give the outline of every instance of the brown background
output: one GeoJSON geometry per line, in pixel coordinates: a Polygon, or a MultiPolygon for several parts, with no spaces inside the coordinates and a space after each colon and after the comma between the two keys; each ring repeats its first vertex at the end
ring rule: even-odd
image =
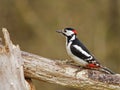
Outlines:
{"type": "MultiPolygon", "coordinates": [[[[108,67],[114,71],[118,73],[120,72],[120,18],[120,0],[0,0],[0,28],[5,27],[8,29],[11,35],[11,39],[13,40],[15,44],[19,44],[22,50],[34,53],[48,58],[55,59],[70,59],[66,53],[65,46],[65,37],[61,36],[55,32],[56,30],[65,28],[66,27],[72,27],[76,29],[78,33],[78,37],[99,60],[102,64],[108,67]]],[[[37,87],[37,90],[74,90],[71,88],[65,87],[48,83],[47,82],[39,81],[34,81],[37,87]]],[[[2,38],[2,33],[0,30],[0,35],[2,38]]]]}

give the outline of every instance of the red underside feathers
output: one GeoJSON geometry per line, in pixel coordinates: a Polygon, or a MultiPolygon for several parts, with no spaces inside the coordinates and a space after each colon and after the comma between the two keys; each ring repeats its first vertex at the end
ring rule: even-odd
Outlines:
{"type": "Polygon", "coordinates": [[[100,67],[95,65],[95,64],[88,64],[87,67],[90,68],[97,68],[100,67]]]}

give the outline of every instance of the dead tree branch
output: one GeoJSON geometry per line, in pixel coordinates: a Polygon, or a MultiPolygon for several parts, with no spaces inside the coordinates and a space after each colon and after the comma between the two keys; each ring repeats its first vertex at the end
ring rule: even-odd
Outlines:
{"type": "Polygon", "coordinates": [[[65,86],[73,87],[77,88],[81,88],[87,90],[91,89],[94,90],[103,90],[101,89],[107,90],[111,89],[116,90],[120,90],[120,74],[113,75],[105,74],[105,73],[94,70],[82,69],[78,72],[77,72],[79,68],[74,66],[63,63],[63,61],[53,60],[52,60],[39,56],[30,53],[24,52],[22,52],[22,55],[24,59],[24,66],[25,76],[33,78],[40,80],[49,81],[47,82],[59,84],[65,86]]]}
{"type": "MultiPolygon", "coordinates": [[[[70,65],[62,61],[58,60],[53,60],[36,55],[22,51],[21,50],[21,55],[22,57],[18,59],[22,59],[24,62],[24,69],[25,77],[33,78],[39,80],[43,80],[52,83],[59,84],[65,86],[73,87],[88,90],[90,89],[95,90],[114,90],[120,90],[120,74],[110,75],[111,74],[106,74],[102,72],[94,70],[84,69],[80,68],[76,66],[70,65]]],[[[4,55],[0,53],[0,56],[4,55]]],[[[19,55],[15,54],[15,55],[20,57],[19,55]]],[[[4,75],[2,78],[5,78],[4,75]]],[[[6,62],[1,62],[3,63],[5,63],[6,62]]],[[[11,46],[14,47],[14,45],[11,46]]],[[[8,44],[10,43],[9,41],[8,44]]],[[[0,65],[1,63],[0,61],[0,65]]],[[[0,77],[1,78],[1,74],[0,77]]],[[[1,61],[1,58],[0,60],[1,61]]]]}

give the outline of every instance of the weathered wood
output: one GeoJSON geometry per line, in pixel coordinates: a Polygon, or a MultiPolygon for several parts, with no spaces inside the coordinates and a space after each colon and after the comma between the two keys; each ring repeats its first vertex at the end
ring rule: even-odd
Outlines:
{"type": "Polygon", "coordinates": [[[26,90],[27,87],[25,86],[26,84],[24,79],[23,66],[24,63],[22,58],[21,56],[21,52],[18,45],[16,46],[13,45],[10,39],[9,34],[5,28],[3,30],[5,41],[5,46],[3,47],[1,47],[0,54],[0,90],[26,90]]]}
{"type": "Polygon", "coordinates": [[[12,44],[12,40],[11,42],[8,31],[4,28],[3,27],[3,31],[2,29],[4,35],[5,41],[5,46],[2,45],[2,43],[0,43],[0,90],[31,90],[30,85],[25,81],[23,67],[24,62],[21,56],[21,52],[19,47],[17,44],[16,46],[12,44]]]}
{"type": "Polygon", "coordinates": [[[113,75],[107,74],[104,73],[99,71],[93,70],[83,69],[79,69],[79,67],[74,66],[70,65],[67,64],[62,61],[48,59],[40,56],[35,55],[30,53],[24,52],[22,52],[22,55],[24,59],[24,66],[25,76],[37,79],[38,80],[43,80],[52,83],[59,84],[65,86],[73,87],[88,90],[90,89],[95,90],[110,90],[108,89],[116,90],[120,90],[120,74],[113,75]],[[79,70],[78,72],[78,68],[79,70]]]}
{"type": "MultiPolygon", "coordinates": [[[[85,69],[78,67],[74,65],[67,64],[66,62],[59,60],[53,60],[36,55],[27,52],[21,51],[20,52],[19,46],[14,46],[11,41],[8,34],[4,33],[6,46],[0,46],[3,49],[0,49],[0,67],[1,65],[0,74],[0,81],[4,81],[2,82],[0,82],[0,90],[8,90],[9,87],[9,90],[28,90],[25,85],[26,85],[24,78],[23,71],[23,66],[21,65],[24,65],[24,70],[25,76],[29,78],[33,78],[39,80],[43,80],[52,83],[59,84],[65,86],[73,87],[81,89],[90,90],[88,89],[97,90],[120,90],[120,74],[110,75],[111,74],[106,74],[102,72],[94,70],[85,69]],[[6,86],[6,87],[3,86],[7,85],[6,86]]],[[[6,30],[5,32],[7,32],[6,30]]]]}

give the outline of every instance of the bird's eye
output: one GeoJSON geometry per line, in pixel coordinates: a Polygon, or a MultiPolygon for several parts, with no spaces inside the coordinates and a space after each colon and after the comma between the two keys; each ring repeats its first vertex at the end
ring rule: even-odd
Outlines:
{"type": "Polygon", "coordinates": [[[64,32],[67,32],[65,29],[64,32]]]}

